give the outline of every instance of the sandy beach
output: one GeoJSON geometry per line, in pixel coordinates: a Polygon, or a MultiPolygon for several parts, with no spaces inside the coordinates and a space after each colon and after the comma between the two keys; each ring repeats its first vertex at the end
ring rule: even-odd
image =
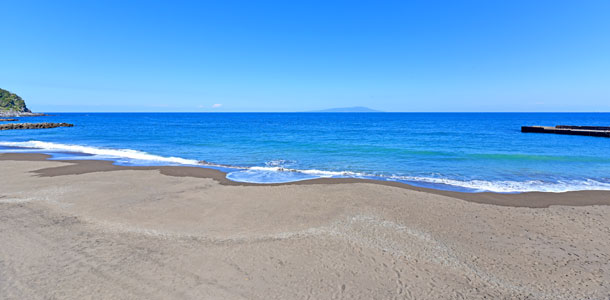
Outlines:
{"type": "Polygon", "coordinates": [[[403,184],[352,179],[319,179],[288,184],[255,185],[229,182],[220,171],[187,167],[120,167],[104,161],[50,161],[42,154],[0,154],[0,299],[521,299],[610,299],[610,193],[601,191],[553,193],[496,194],[490,193],[471,194],[414,188],[403,184]]]}

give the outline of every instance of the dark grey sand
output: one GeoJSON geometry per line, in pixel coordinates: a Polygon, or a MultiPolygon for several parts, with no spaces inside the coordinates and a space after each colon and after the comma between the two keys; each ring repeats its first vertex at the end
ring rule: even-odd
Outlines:
{"type": "Polygon", "coordinates": [[[350,179],[321,179],[276,185],[241,184],[226,180],[223,173],[215,170],[189,167],[120,167],[104,161],[47,161],[44,154],[0,154],[0,299],[477,299],[486,297],[490,299],[610,299],[610,193],[598,191],[559,193],[530,193],[507,195],[489,193],[473,194],[428,190],[397,183],[350,179]]]}

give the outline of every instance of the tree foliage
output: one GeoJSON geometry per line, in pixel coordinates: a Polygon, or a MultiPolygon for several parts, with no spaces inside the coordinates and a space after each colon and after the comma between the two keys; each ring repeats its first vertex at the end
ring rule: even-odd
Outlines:
{"type": "Polygon", "coordinates": [[[31,112],[26,106],[25,102],[22,98],[15,94],[3,89],[0,89],[0,111],[4,111],[27,112],[31,112]]]}

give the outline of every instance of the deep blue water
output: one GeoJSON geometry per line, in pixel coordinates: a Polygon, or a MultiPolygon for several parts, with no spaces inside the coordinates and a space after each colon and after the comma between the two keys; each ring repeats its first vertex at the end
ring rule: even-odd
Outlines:
{"type": "Polygon", "coordinates": [[[610,138],[524,133],[519,132],[522,125],[610,125],[610,113],[62,113],[44,117],[21,118],[30,122],[68,122],[77,125],[72,128],[0,131],[0,146],[4,146],[2,151],[24,151],[12,147],[37,147],[48,153],[53,152],[57,157],[78,159],[84,157],[65,153],[73,151],[95,154],[95,158],[116,160],[118,164],[195,164],[199,161],[243,168],[229,169],[229,179],[256,182],[275,182],[333,176],[362,177],[402,181],[417,185],[453,190],[510,192],[531,191],[559,191],[593,189],[610,189],[610,138]]]}

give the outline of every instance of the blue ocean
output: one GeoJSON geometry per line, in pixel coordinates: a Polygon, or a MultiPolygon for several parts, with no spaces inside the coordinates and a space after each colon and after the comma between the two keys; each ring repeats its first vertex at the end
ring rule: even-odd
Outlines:
{"type": "Polygon", "coordinates": [[[323,177],[350,177],[397,181],[417,186],[468,192],[489,191],[507,193],[534,191],[560,192],[578,190],[610,190],[610,138],[528,133],[520,133],[522,125],[610,125],[610,113],[57,113],[49,116],[21,118],[27,122],[68,122],[76,125],[72,128],[0,131],[0,152],[32,152],[49,153],[56,159],[103,159],[126,165],[188,165],[222,169],[233,181],[264,183],[285,182],[323,177]]]}

